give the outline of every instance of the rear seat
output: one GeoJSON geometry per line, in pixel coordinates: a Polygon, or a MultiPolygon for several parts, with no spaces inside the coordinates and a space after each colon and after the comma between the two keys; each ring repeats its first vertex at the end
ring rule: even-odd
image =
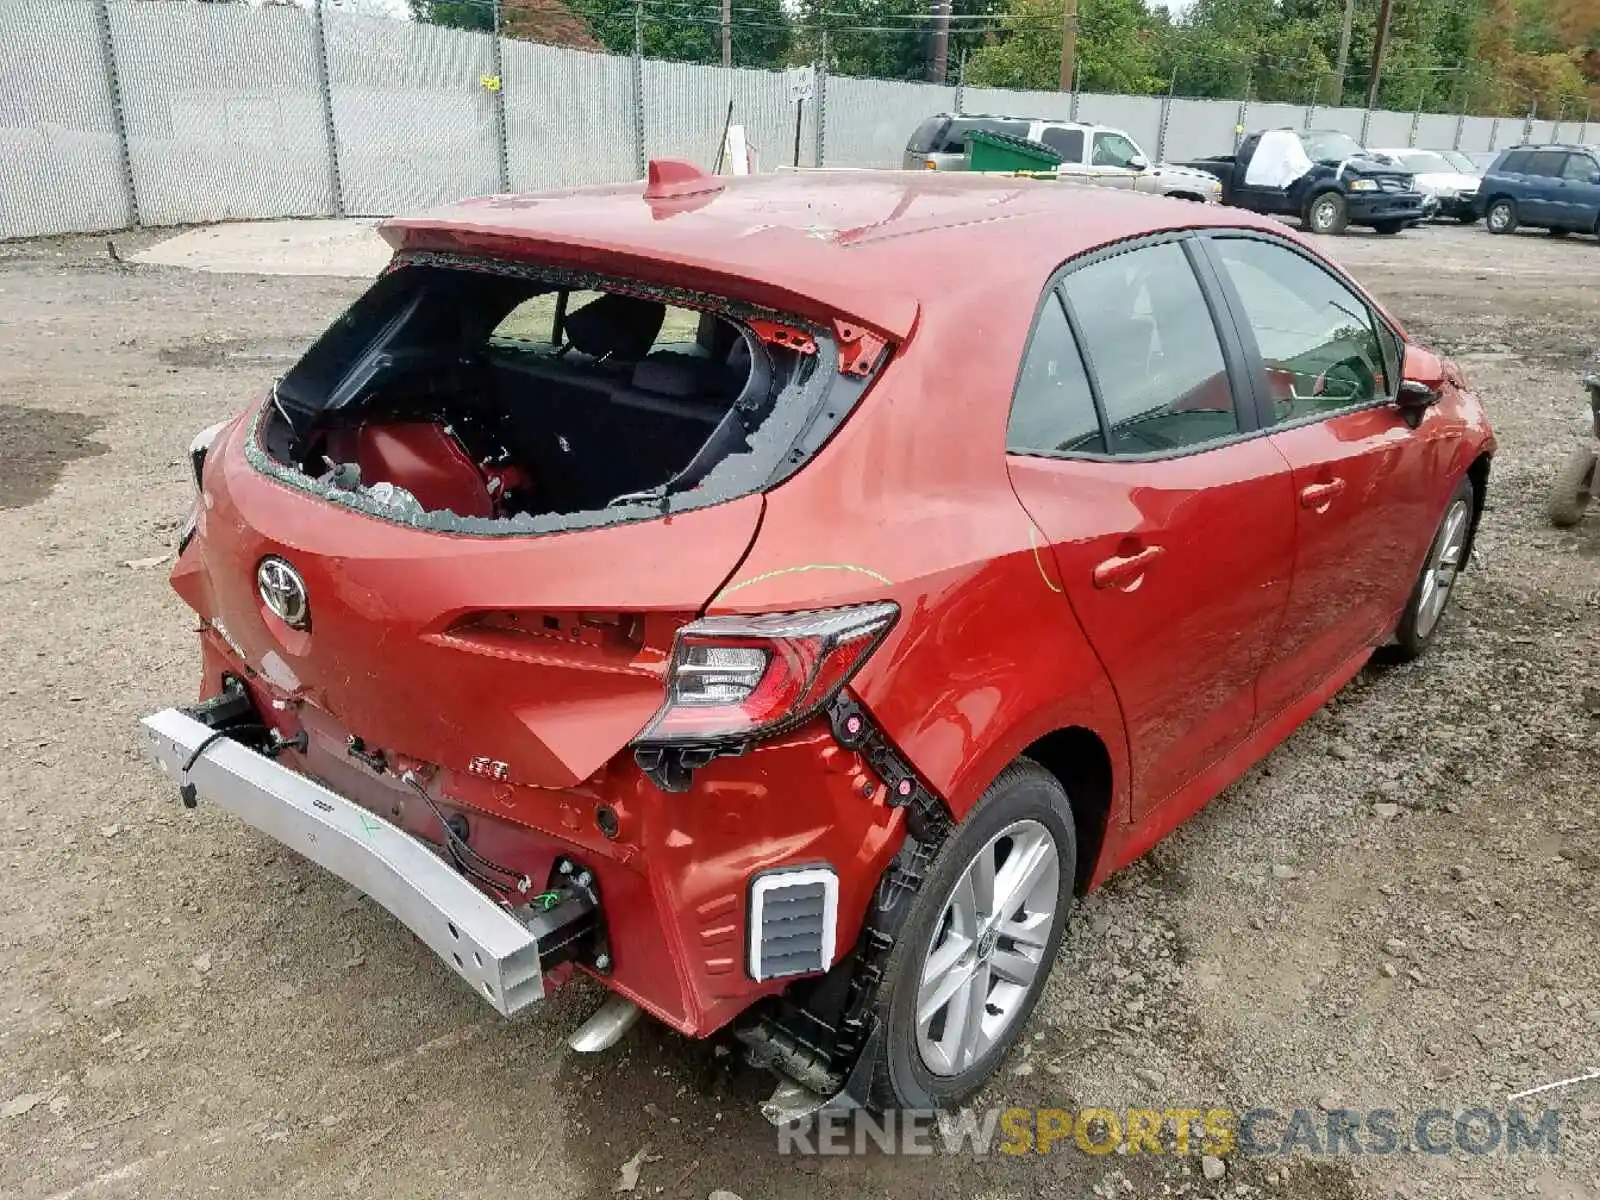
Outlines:
{"type": "Polygon", "coordinates": [[[491,356],[497,398],[515,433],[517,454],[526,458],[546,491],[544,502],[557,511],[578,511],[602,507],[617,496],[658,486],[693,457],[726,411],[728,401],[715,402],[633,386],[635,377],[660,386],[668,375],[681,384],[683,371],[677,364],[641,363],[619,378],[601,365],[521,352],[506,352],[491,356]]]}
{"type": "Polygon", "coordinates": [[[557,512],[601,508],[615,497],[656,487],[690,462],[726,412],[744,380],[721,345],[742,342],[730,325],[706,314],[693,350],[650,351],[663,325],[665,307],[661,303],[609,292],[568,315],[563,326],[569,346],[561,353],[506,352],[491,355],[498,399],[517,432],[518,450],[532,466],[545,492],[542,501],[557,512]]]}

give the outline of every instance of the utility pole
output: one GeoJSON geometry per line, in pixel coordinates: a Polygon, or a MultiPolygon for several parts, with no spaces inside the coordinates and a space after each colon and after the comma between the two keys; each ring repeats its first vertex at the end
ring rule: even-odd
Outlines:
{"type": "Polygon", "coordinates": [[[950,19],[950,0],[934,0],[932,16],[932,61],[930,73],[930,79],[932,83],[941,85],[945,83],[947,74],[950,19]]]}
{"type": "Polygon", "coordinates": [[[1337,79],[1336,90],[1332,102],[1334,106],[1342,105],[1343,89],[1347,71],[1349,49],[1351,40],[1355,0],[1345,0],[1338,51],[1336,73],[1337,79]]]}
{"type": "Polygon", "coordinates": [[[1366,100],[1366,106],[1368,110],[1376,109],[1382,62],[1391,15],[1392,0],[1380,0],[1380,8],[1373,50],[1366,100]]]}
{"type": "Polygon", "coordinates": [[[1063,37],[1060,68],[1059,91],[1068,92],[1074,88],[1078,26],[1078,0],[1064,0],[1063,27],[1063,37]]]}
{"type": "Polygon", "coordinates": [[[732,64],[732,0],[722,0],[721,7],[721,48],[722,66],[729,69],[732,64]]]}

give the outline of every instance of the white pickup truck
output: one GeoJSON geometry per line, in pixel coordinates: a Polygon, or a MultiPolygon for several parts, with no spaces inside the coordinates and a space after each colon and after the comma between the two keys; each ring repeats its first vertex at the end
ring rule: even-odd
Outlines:
{"type": "Polygon", "coordinates": [[[911,136],[902,165],[908,169],[966,170],[966,134],[980,130],[1036,141],[1064,156],[1056,174],[1091,183],[1204,202],[1221,202],[1222,186],[1215,176],[1190,168],[1161,164],[1153,165],[1138,143],[1125,131],[1098,125],[1035,118],[942,114],[926,119],[911,136]]]}

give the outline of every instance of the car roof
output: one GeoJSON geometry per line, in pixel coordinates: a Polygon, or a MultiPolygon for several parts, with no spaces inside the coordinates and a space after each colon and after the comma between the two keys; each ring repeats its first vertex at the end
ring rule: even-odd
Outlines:
{"type": "Polygon", "coordinates": [[[1038,122],[1061,125],[1083,125],[1088,128],[1087,123],[1049,117],[1020,115],[960,113],[959,114],[941,113],[934,116],[939,119],[970,121],[989,121],[1038,122]]]}
{"type": "Polygon", "coordinates": [[[479,197],[383,223],[381,233],[398,250],[427,250],[528,259],[564,268],[629,275],[649,282],[723,294],[822,318],[844,315],[897,339],[910,333],[921,307],[960,303],[1004,283],[1029,288],[1035,297],[1061,262],[1102,245],[1154,232],[1212,225],[1284,230],[1280,223],[1240,210],[1070,183],[978,174],[887,170],[812,169],[739,177],[704,177],[703,192],[670,199],[645,199],[640,181],[541,194],[479,197]]]}

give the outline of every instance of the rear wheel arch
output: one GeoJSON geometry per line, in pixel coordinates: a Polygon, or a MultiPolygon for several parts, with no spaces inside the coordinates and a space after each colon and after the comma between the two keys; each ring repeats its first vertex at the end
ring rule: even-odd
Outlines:
{"type": "Polygon", "coordinates": [[[1077,831],[1077,851],[1076,892],[1082,894],[1093,877],[1103,848],[1113,806],[1114,779],[1111,755],[1099,735],[1082,725],[1056,729],[1032,742],[1019,756],[1037,764],[1055,777],[1067,794],[1077,831]]]}
{"type": "Polygon", "coordinates": [[[1466,474],[1473,486],[1473,508],[1463,563],[1464,567],[1470,564],[1475,542],[1475,538],[1485,506],[1492,459],[1492,453],[1484,451],[1468,466],[1466,474]]]}

